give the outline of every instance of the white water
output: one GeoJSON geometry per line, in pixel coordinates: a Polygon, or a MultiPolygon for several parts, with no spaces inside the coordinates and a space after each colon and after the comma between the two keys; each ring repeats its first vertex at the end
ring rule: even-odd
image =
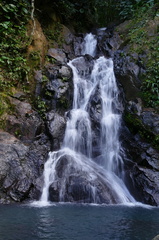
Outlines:
{"type": "MultiPolygon", "coordinates": [[[[83,57],[79,57],[69,62],[68,65],[73,69],[74,93],[73,107],[69,114],[62,148],[58,151],[49,153],[49,158],[44,167],[44,186],[40,202],[45,204],[49,198],[49,185],[54,184],[55,188],[59,188],[59,199],[64,202],[65,198],[66,185],[69,184],[68,179],[73,167],[78,172],[82,172],[86,173],[86,177],[91,186],[91,195],[93,199],[92,202],[97,203],[97,187],[93,184],[97,180],[102,178],[102,183],[111,187],[112,191],[115,196],[117,203],[135,203],[134,199],[129,192],[124,183],[123,178],[123,161],[120,155],[121,147],[119,140],[119,131],[121,115],[117,111],[122,107],[118,97],[119,92],[117,86],[114,74],[112,60],[101,57],[94,61],[94,66],[92,71],[88,77],[88,72],[79,73],[76,66],[82,61],[83,57]],[[99,165],[92,160],[92,130],[89,110],[88,109],[88,105],[92,96],[96,91],[98,87],[100,91],[101,101],[101,132],[99,137],[100,153],[99,157],[103,163],[99,165]],[[60,178],[60,187],[59,187],[57,167],[60,159],[67,155],[68,159],[68,163],[65,167],[63,175],[60,178]]],[[[85,44],[82,53],[85,54],[95,55],[97,42],[95,38],[92,34],[88,34],[84,40],[85,44]]]]}
{"type": "Polygon", "coordinates": [[[94,35],[90,33],[88,35],[87,33],[84,39],[82,53],[82,55],[88,54],[94,57],[96,53],[96,50],[97,40],[95,36],[96,35],[94,35]]]}

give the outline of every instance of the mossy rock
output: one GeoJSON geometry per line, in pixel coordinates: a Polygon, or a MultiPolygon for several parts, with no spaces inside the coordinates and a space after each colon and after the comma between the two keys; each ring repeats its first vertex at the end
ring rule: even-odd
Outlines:
{"type": "Polygon", "coordinates": [[[126,123],[129,128],[129,129],[133,134],[134,135],[139,134],[142,140],[148,143],[151,143],[152,145],[155,149],[159,150],[159,134],[155,134],[153,131],[152,133],[152,129],[144,125],[142,121],[139,116],[138,117],[135,113],[133,114],[129,112],[125,112],[124,117],[124,119],[126,123]]]}

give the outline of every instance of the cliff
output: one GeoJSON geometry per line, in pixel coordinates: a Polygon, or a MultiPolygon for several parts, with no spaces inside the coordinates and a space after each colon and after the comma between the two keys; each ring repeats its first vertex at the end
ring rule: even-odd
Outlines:
{"type": "MultiPolygon", "coordinates": [[[[40,14],[28,21],[27,6],[21,4],[19,11],[23,10],[23,24],[15,26],[11,23],[7,25],[7,14],[3,28],[3,40],[1,44],[2,48],[0,84],[1,91],[0,116],[1,129],[0,134],[0,202],[22,201],[39,198],[43,181],[42,176],[44,164],[47,158],[48,152],[59,148],[62,142],[66,121],[65,114],[72,106],[72,73],[66,62],[79,54],[79,47],[82,40],[83,34],[77,33],[78,26],[76,25],[76,33],[70,22],[64,25],[62,16],[56,14],[49,11],[49,20],[45,21],[40,14]]],[[[114,61],[114,68],[117,80],[120,87],[125,108],[121,136],[121,140],[125,151],[126,177],[129,188],[139,201],[154,205],[159,205],[159,181],[158,177],[159,165],[159,116],[158,112],[159,98],[158,77],[159,73],[158,64],[158,35],[159,25],[158,4],[142,14],[138,12],[134,19],[108,27],[103,36],[99,37],[98,49],[104,53],[106,57],[112,57],[114,61]]],[[[14,5],[10,4],[10,8],[14,11],[14,5]]],[[[16,19],[20,14],[16,12],[16,19]]]]}

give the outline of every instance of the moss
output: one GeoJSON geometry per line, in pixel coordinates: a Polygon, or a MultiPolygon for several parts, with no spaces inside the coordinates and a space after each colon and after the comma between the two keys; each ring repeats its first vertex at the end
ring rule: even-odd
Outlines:
{"type": "Polygon", "coordinates": [[[159,110],[159,46],[159,35],[158,37],[159,29],[159,4],[156,4],[155,7],[151,7],[145,11],[143,8],[139,9],[141,11],[137,11],[136,14],[132,20],[127,22],[120,27],[116,28],[120,35],[123,41],[123,45],[128,42],[129,50],[127,50],[127,54],[131,56],[133,53],[137,53],[138,55],[137,63],[144,69],[145,69],[145,73],[139,74],[142,81],[141,92],[141,96],[145,106],[147,107],[151,107],[155,108],[159,110]],[[123,29],[121,28],[123,25],[123,29]]]}
{"type": "Polygon", "coordinates": [[[152,130],[147,127],[144,126],[142,122],[137,116],[136,114],[132,114],[128,112],[125,112],[124,117],[124,119],[126,123],[129,128],[129,129],[134,135],[139,134],[141,138],[142,139],[147,142],[152,144],[153,147],[159,150],[159,135],[155,135],[152,131],[152,130]]]}
{"type": "Polygon", "coordinates": [[[32,50],[27,58],[27,62],[29,69],[29,74],[32,73],[31,76],[32,77],[34,70],[38,70],[41,66],[41,59],[40,52],[35,50],[35,52],[33,49],[33,52],[32,50]]]}
{"type": "Polygon", "coordinates": [[[34,51],[30,53],[29,57],[32,61],[36,61],[40,62],[40,52],[38,51],[34,51]]]}
{"type": "Polygon", "coordinates": [[[46,37],[48,41],[50,46],[57,45],[59,46],[57,47],[62,47],[63,43],[65,42],[63,36],[62,32],[63,26],[60,22],[56,21],[52,21],[48,26],[44,28],[44,32],[46,37]]]}
{"type": "Polygon", "coordinates": [[[10,113],[15,110],[14,109],[14,108],[10,101],[9,96],[4,93],[0,93],[0,117],[6,113],[10,113]]]}
{"type": "Polygon", "coordinates": [[[0,120],[0,129],[1,129],[5,130],[6,128],[6,119],[1,117],[0,120]]]}
{"type": "Polygon", "coordinates": [[[55,64],[57,63],[57,60],[54,58],[50,56],[46,56],[45,59],[45,63],[48,64],[46,63],[55,64]]]}
{"type": "Polygon", "coordinates": [[[10,100],[10,96],[9,98],[8,94],[6,94],[3,92],[1,93],[0,94],[0,129],[1,129],[5,130],[6,124],[6,119],[8,114],[12,114],[15,110],[15,109],[10,100]]]}
{"type": "Polygon", "coordinates": [[[67,98],[63,96],[59,99],[59,103],[58,104],[60,108],[64,109],[68,109],[69,105],[69,103],[67,99],[65,99],[67,98]]]}
{"type": "Polygon", "coordinates": [[[45,119],[46,118],[46,114],[47,108],[46,103],[42,98],[38,96],[35,100],[35,102],[34,103],[37,110],[37,111],[42,118],[45,119]]]}

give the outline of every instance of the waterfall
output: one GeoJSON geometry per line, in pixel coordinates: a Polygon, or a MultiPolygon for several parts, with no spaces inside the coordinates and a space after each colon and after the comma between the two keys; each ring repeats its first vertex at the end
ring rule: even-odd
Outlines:
{"type": "Polygon", "coordinates": [[[82,56],[72,60],[67,64],[73,69],[74,95],[72,110],[67,114],[67,122],[63,144],[60,150],[55,152],[50,152],[49,157],[44,167],[44,185],[40,202],[46,202],[50,200],[55,201],[75,201],[79,202],[108,203],[120,203],[135,202],[124,183],[124,164],[120,153],[122,149],[119,140],[119,130],[121,118],[120,109],[123,107],[119,100],[119,92],[113,70],[113,61],[102,56],[97,59],[92,58],[95,57],[97,41],[95,36],[91,34],[87,34],[84,40],[82,55],[88,54],[92,56],[91,65],[86,66],[86,56],[82,56]],[[99,123],[100,127],[98,139],[98,144],[99,152],[97,157],[93,157],[93,147],[94,135],[90,111],[92,98],[97,95],[98,91],[100,94],[100,119],[99,123]],[[83,65],[82,70],[79,69],[82,63],[83,65]]]}
{"type": "Polygon", "coordinates": [[[88,54],[94,57],[96,53],[96,50],[97,40],[95,36],[96,35],[94,35],[91,33],[88,34],[87,33],[84,39],[83,46],[83,48],[81,52],[82,55],[88,54]]]}

